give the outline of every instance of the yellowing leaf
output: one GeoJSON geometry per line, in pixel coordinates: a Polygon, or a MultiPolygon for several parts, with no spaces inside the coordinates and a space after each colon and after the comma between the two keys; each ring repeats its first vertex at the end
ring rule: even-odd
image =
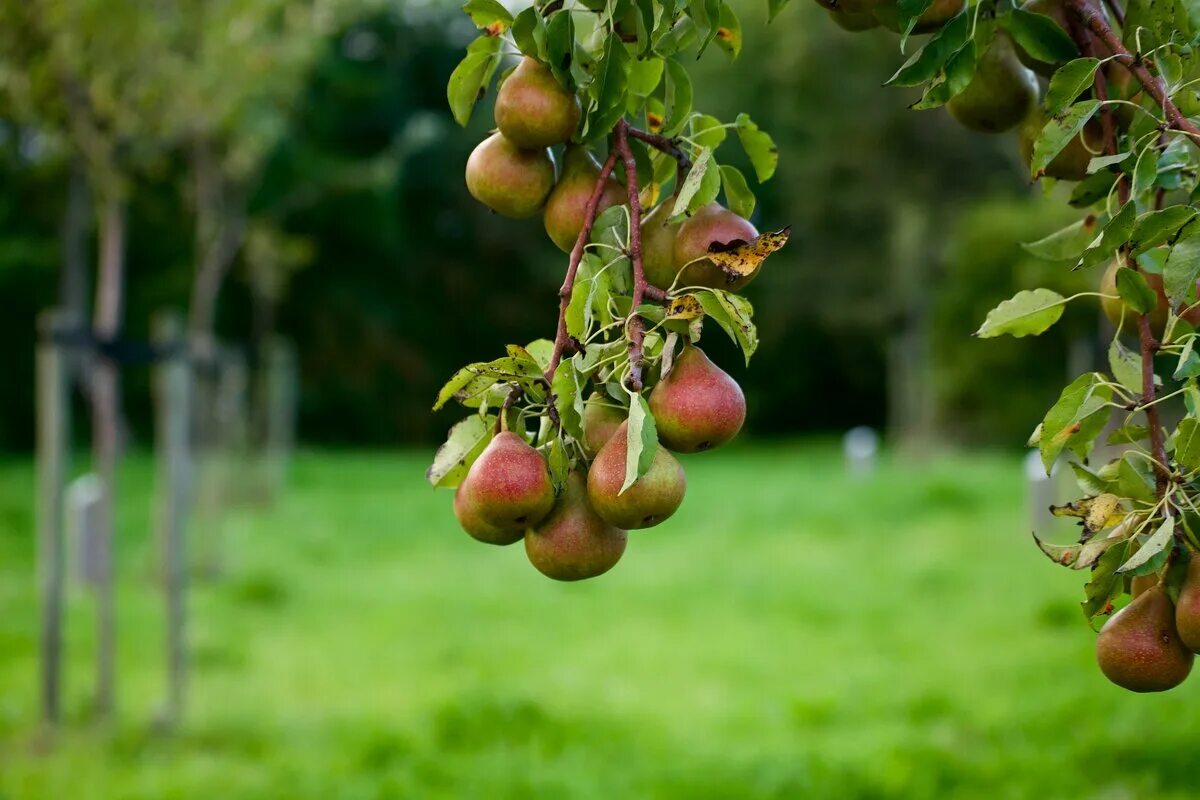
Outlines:
{"type": "Polygon", "coordinates": [[[650,182],[639,192],[639,200],[641,208],[645,209],[653,207],[657,204],[661,191],[661,185],[656,182],[650,182]]]}
{"type": "Polygon", "coordinates": [[[700,317],[705,313],[702,303],[693,295],[688,294],[671,300],[667,308],[667,319],[677,319],[688,320],[700,317]]]}
{"type": "Polygon", "coordinates": [[[724,247],[714,244],[717,249],[710,252],[696,261],[708,259],[724,272],[731,279],[740,279],[754,274],[768,256],[782,248],[787,242],[790,235],[790,226],[779,231],[763,233],[748,243],[739,240],[724,247]]]}

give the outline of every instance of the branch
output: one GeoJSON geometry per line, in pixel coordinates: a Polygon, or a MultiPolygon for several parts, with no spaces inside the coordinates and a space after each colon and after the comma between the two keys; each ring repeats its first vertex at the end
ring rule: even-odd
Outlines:
{"type": "Polygon", "coordinates": [[[1170,127],[1183,132],[1193,138],[1193,143],[1200,146],[1200,129],[1184,116],[1171,100],[1162,81],[1152,75],[1144,64],[1140,56],[1135,56],[1126,49],[1120,39],[1099,12],[1086,0],[1070,0],[1071,7],[1078,16],[1112,53],[1117,61],[1125,65],[1162,109],[1167,122],[1170,127]]]}
{"type": "Polygon", "coordinates": [[[626,324],[629,341],[629,360],[630,370],[625,383],[630,390],[640,392],[643,387],[642,370],[644,333],[644,322],[637,312],[646,295],[647,285],[643,267],[641,248],[641,212],[635,160],[628,142],[629,127],[622,119],[617,125],[614,132],[614,152],[619,154],[624,162],[627,194],[630,210],[630,247],[629,254],[633,269],[634,283],[629,317],[626,324]]]}
{"type": "Polygon", "coordinates": [[[1123,10],[1118,1],[1119,0],[1105,0],[1105,5],[1119,26],[1124,30],[1125,24],[1125,15],[1123,10]]]}
{"type": "Polygon", "coordinates": [[[628,136],[639,140],[673,158],[677,161],[676,184],[675,189],[677,193],[692,165],[691,158],[679,145],[677,140],[660,135],[650,133],[627,125],[626,130],[628,136]]]}

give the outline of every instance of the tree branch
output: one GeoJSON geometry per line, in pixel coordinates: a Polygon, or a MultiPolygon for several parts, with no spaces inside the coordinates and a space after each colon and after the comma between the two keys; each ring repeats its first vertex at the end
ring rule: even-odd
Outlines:
{"type": "Polygon", "coordinates": [[[644,322],[637,312],[646,297],[647,283],[644,272],[641,248],[641,212],[635,160],[628,142],[629,128],[625,120],[620,120],[614,131],[614,147],[624,162],[627,194],[630,211],[630,239],[629,256],[632,263],[634,283],[631,301],[630,315],[626,323],[630,369],[625,384],[631,391],[640,392],[643,387],[642,369],[644,336],[645,332],[644,322]]]}
{"type": "Polygon", "coordinates": [[[677,192],[692,165],[691,157],[680,147],[678,142],[674,139],[644,131],[627,125],[626,130],[629,137],[637,139],[675,159],[677,163],[676,182],[675,191],[677,192]]]}

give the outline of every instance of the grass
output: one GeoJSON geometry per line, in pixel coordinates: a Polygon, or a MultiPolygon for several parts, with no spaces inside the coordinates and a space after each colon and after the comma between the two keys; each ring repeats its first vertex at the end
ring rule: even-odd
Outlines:
{"type": "Polygon", "coordinates": [[[1194,798],[1197,774],[1190,750],[1200,738],[1200,680],[1159,696],[1133,696],[1108,685],[1093,664],[1092,641],[1076,606],[1083,576],[1054,568],[1029,542],[1019,464],[1009,457],[952,457],[921,464],[887,463],[870,480],[847,479],[835,449],[816,443],[734,448],[688,459],[689,499],[675,518],[659,529],[632,534],[624,561],[602,579],[567,586],[544,579],[527,565],[520,545],[503,549],[476,544],[456,529],[447,493],[434,493],[420,481],[427,453],[387,455],[307,454],[297,461],[288,495],[271,511],[236,510],[226,522],[227,577],[197,586],[191,600],[193,673],[188,721],[175,735],[156,734],[150,724],[162,695],[160,620],[148,539],[150,464],[134,459],[127,469],[121,529],[121,714],[113,729],[101,729],[88,719],[91,647],[89,606],[82,590],[71,599],[67,729],[51,742],[37,732],[34,683],[36,646],[29,464],[0,464],[0,798],[519,798],[1194,798]]]}

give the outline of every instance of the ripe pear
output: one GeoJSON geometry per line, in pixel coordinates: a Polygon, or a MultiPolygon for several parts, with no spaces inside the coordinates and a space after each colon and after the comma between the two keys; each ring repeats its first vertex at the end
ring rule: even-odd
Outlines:
{"type": "Polygon", "coordinates": [[[1102,671],[1114,684],[1135,692],[1156,692],[1168,690],[1180,684],[1190,672],[1195,655],[1183,644],[1176,628],[1175,610],[1167,593],[1160,585],[1147,590],[1110,619],[1103,627],[1097,639],[1097,660],[1102,671]]]}
{"type": "Polygon", "coordinates": [[[568,141],[574,133],[581,116],[580,105],[576,96],[561,85],[547,66],[531,57],[525,57],[500,85],[494,111],[496,124],[502,134],[520,148],[527,149],[543,148],[568,141]]]}
{"type": "Polygon", "coordinates": [[[1135,576],[1131,581],[1130,592],[1132,597],[1136,598],[1151,588],[1158,585],[1160,581],[1160,577],[1156,572],[1151,574],[1135,576]]]}
{"type": "MultiPolygon", "coordinates": [[[[961,12],[964,5],[964,0],[933,0],[929,7],[917,20],[912,33],[921,34],[930,33],[939,29],[961,12]]],[[[872,9],[874,15],[881,25],[895,32],[900,32],[898,5],[894,0],[885,0],[874,5],[872,9]]]]}
{"type": "Polygon", "coordinates": [[[597,513],[609,523],[625,529],[640,529],[654,526],[669,518],[682,502],[686,487],[686,479],[682,466],[664,447],[657,445],[649,470],[623,492],[620,491],[625,479],[627,452],[627,423],[622,423],[592,462],[588,475],[588,496],[597,513]]]}
{"type": "Polygon", "coordinates": [[[585,478],[579,471],[572,471],[550,514],[525,533],[525,549],[530,562],[543,574],[556,580],[573,581],[594,577],[606,572],[622,557],[627,541],[627,532],[605,522],[591,507],[588,497],[585,478]]]}
{"type": "Polygon", "coordinates": [[[475,539],[485,543],[504,546],[515,543],[523,537],[525,531],[521,528],[515,528],[508,530],[501,529],[488,523],[481,518],[470,497],[463,490],[462,483],[455,492],[454,503],[454,511],[462,529],[475,539]]]}
{"type": "MultiPolygon", "coordinates": [[[[585,146],[568,145],[565,153],[562,176],[549,195],[543,215],[545,229],[556,245],[565,252],[571,252],[583,226],[587,205],[600,172],[600,165],[585,146]]],[[[612,206],[623,204],[627,199],[625,189],[611,174],[607,181],[597,209],[597,214],[612,206]]]]}
{"type": "Polygon", "coordinates": [[[643,268],[646,279],[652,285],[665,290],[670,288],[675,279],[677,272],[674,259],[674,248],[677,234],[681,223],[670,223],[669,218],[674,208],[674,198],[672,197],[659,204],[643,218],[641,226],[641,236],[643,268]]]}
{"type": "Polygon", "coordinates": [[[1027,117],[1037,101],[1038,87],[1036,76],[1017,59],[1012,41],[1006,33],[998,32],[978,61],[975,75],[965,89],[945,105],[952,117],[966,128],[977,131],[995,133],[1011,129],[1027,117]]]}
{"type": "Polygon", "coordinates": [[[549,513],[554,503],[555,494],[546,463],[541,454],[514,432],[504,431],[493,438],[471,466],[459,489],[464,507],[472,509],[479,520],[503,531],[521,530],[536,523],[549,513]]]}
{"type": "Polygon", "coordinates": [[[1185,646],[1194,653],[1200,653],[1200,557],[1193,555],[1189,561],[1186,576],[1179,595],[1176,607],[1175,620],[1180,638],[1185,646]]]}
{"type": "Polygon", "coordinates": [[[745,419],[746,406],[743,392],[735,380],[713,363],[699,347],[688,344],[676,358],[669,374],[656,385],[649,396],[648,405],[655,420],[660,441],[668,448],[677,452],[690,453],[714,448],[730,440],[738,433],[745,419]]]}
{"type": "Polygon", "coordinates": [[[758,237],[758,231],[751,223],[716,202],[712,202],[696,211],[692,216],[681,223],[676,234],[673,252],[675,269],[682,273],[677,282],[678,287],[700,286],[737,292],[746,286],[756,274],[731,278],[718,266],[709,259],[703,258],[713,245],[726,245],[738,242],[748,242],[758,237]]]}
{"type": "Polygon", "coordinates": [[[583,439],[580,443],[588,458],[594,458],[625,420],[627,412],[610,399],[598,394],[593,394],[586,400],[582,417],[583,439]]]}
{"type": "MultiPolygon", "coordinates": [[[[1119,296],[1116,284],[1116,276],[1120,266],[1118,260],[1113,260],[1102,275],[1099,290],[1106,297],[1101,297],[1101,305],[1105,314],[1115,328],[1120,326],[1123,332],[1137,336],[1137,315],[1119,296]]],[[[1161,274],[1143,271],[1142,276],[1158,298],[1158,304],[1149,316],[1151,330],[1155,337],[1159,338],[1164,334],[1169,316],[1169,302],[1166,296],[1161,274]]],[[[1200,306],[1186,309],[1181,317],[1194,327],[1200,327],[1200,306]]]]}
{"type": "MultiPolygon", "coordinates": [[[[1049,177],[1069,181],[1080,181],[1087,177],[1087,168],[1093,156],[1103,153],[1103,133],[1100,125],[1093,120],[1086,124],[1083,131],[1074,138],[1067,145],[1051,162],[1047,167],[1044,174],[1049,177]]],[[[1032,155],[1035,142],[1049,119],[1044,110],[1038,105],[1022,123],[1018,131],[1018,148],[1024,163],[1029,165],[1032,155]]]]}
{"type": "Polygon", "coordinates": [[[512,218],[525,218],[534,215],[541,209],[554,185],[554,162],[549,149],[522,150],[500,133],[495,133],[477,146],[469,156],[466,167],[466,182],[468,190],[474,198],[501,215],[512,218]]]}

